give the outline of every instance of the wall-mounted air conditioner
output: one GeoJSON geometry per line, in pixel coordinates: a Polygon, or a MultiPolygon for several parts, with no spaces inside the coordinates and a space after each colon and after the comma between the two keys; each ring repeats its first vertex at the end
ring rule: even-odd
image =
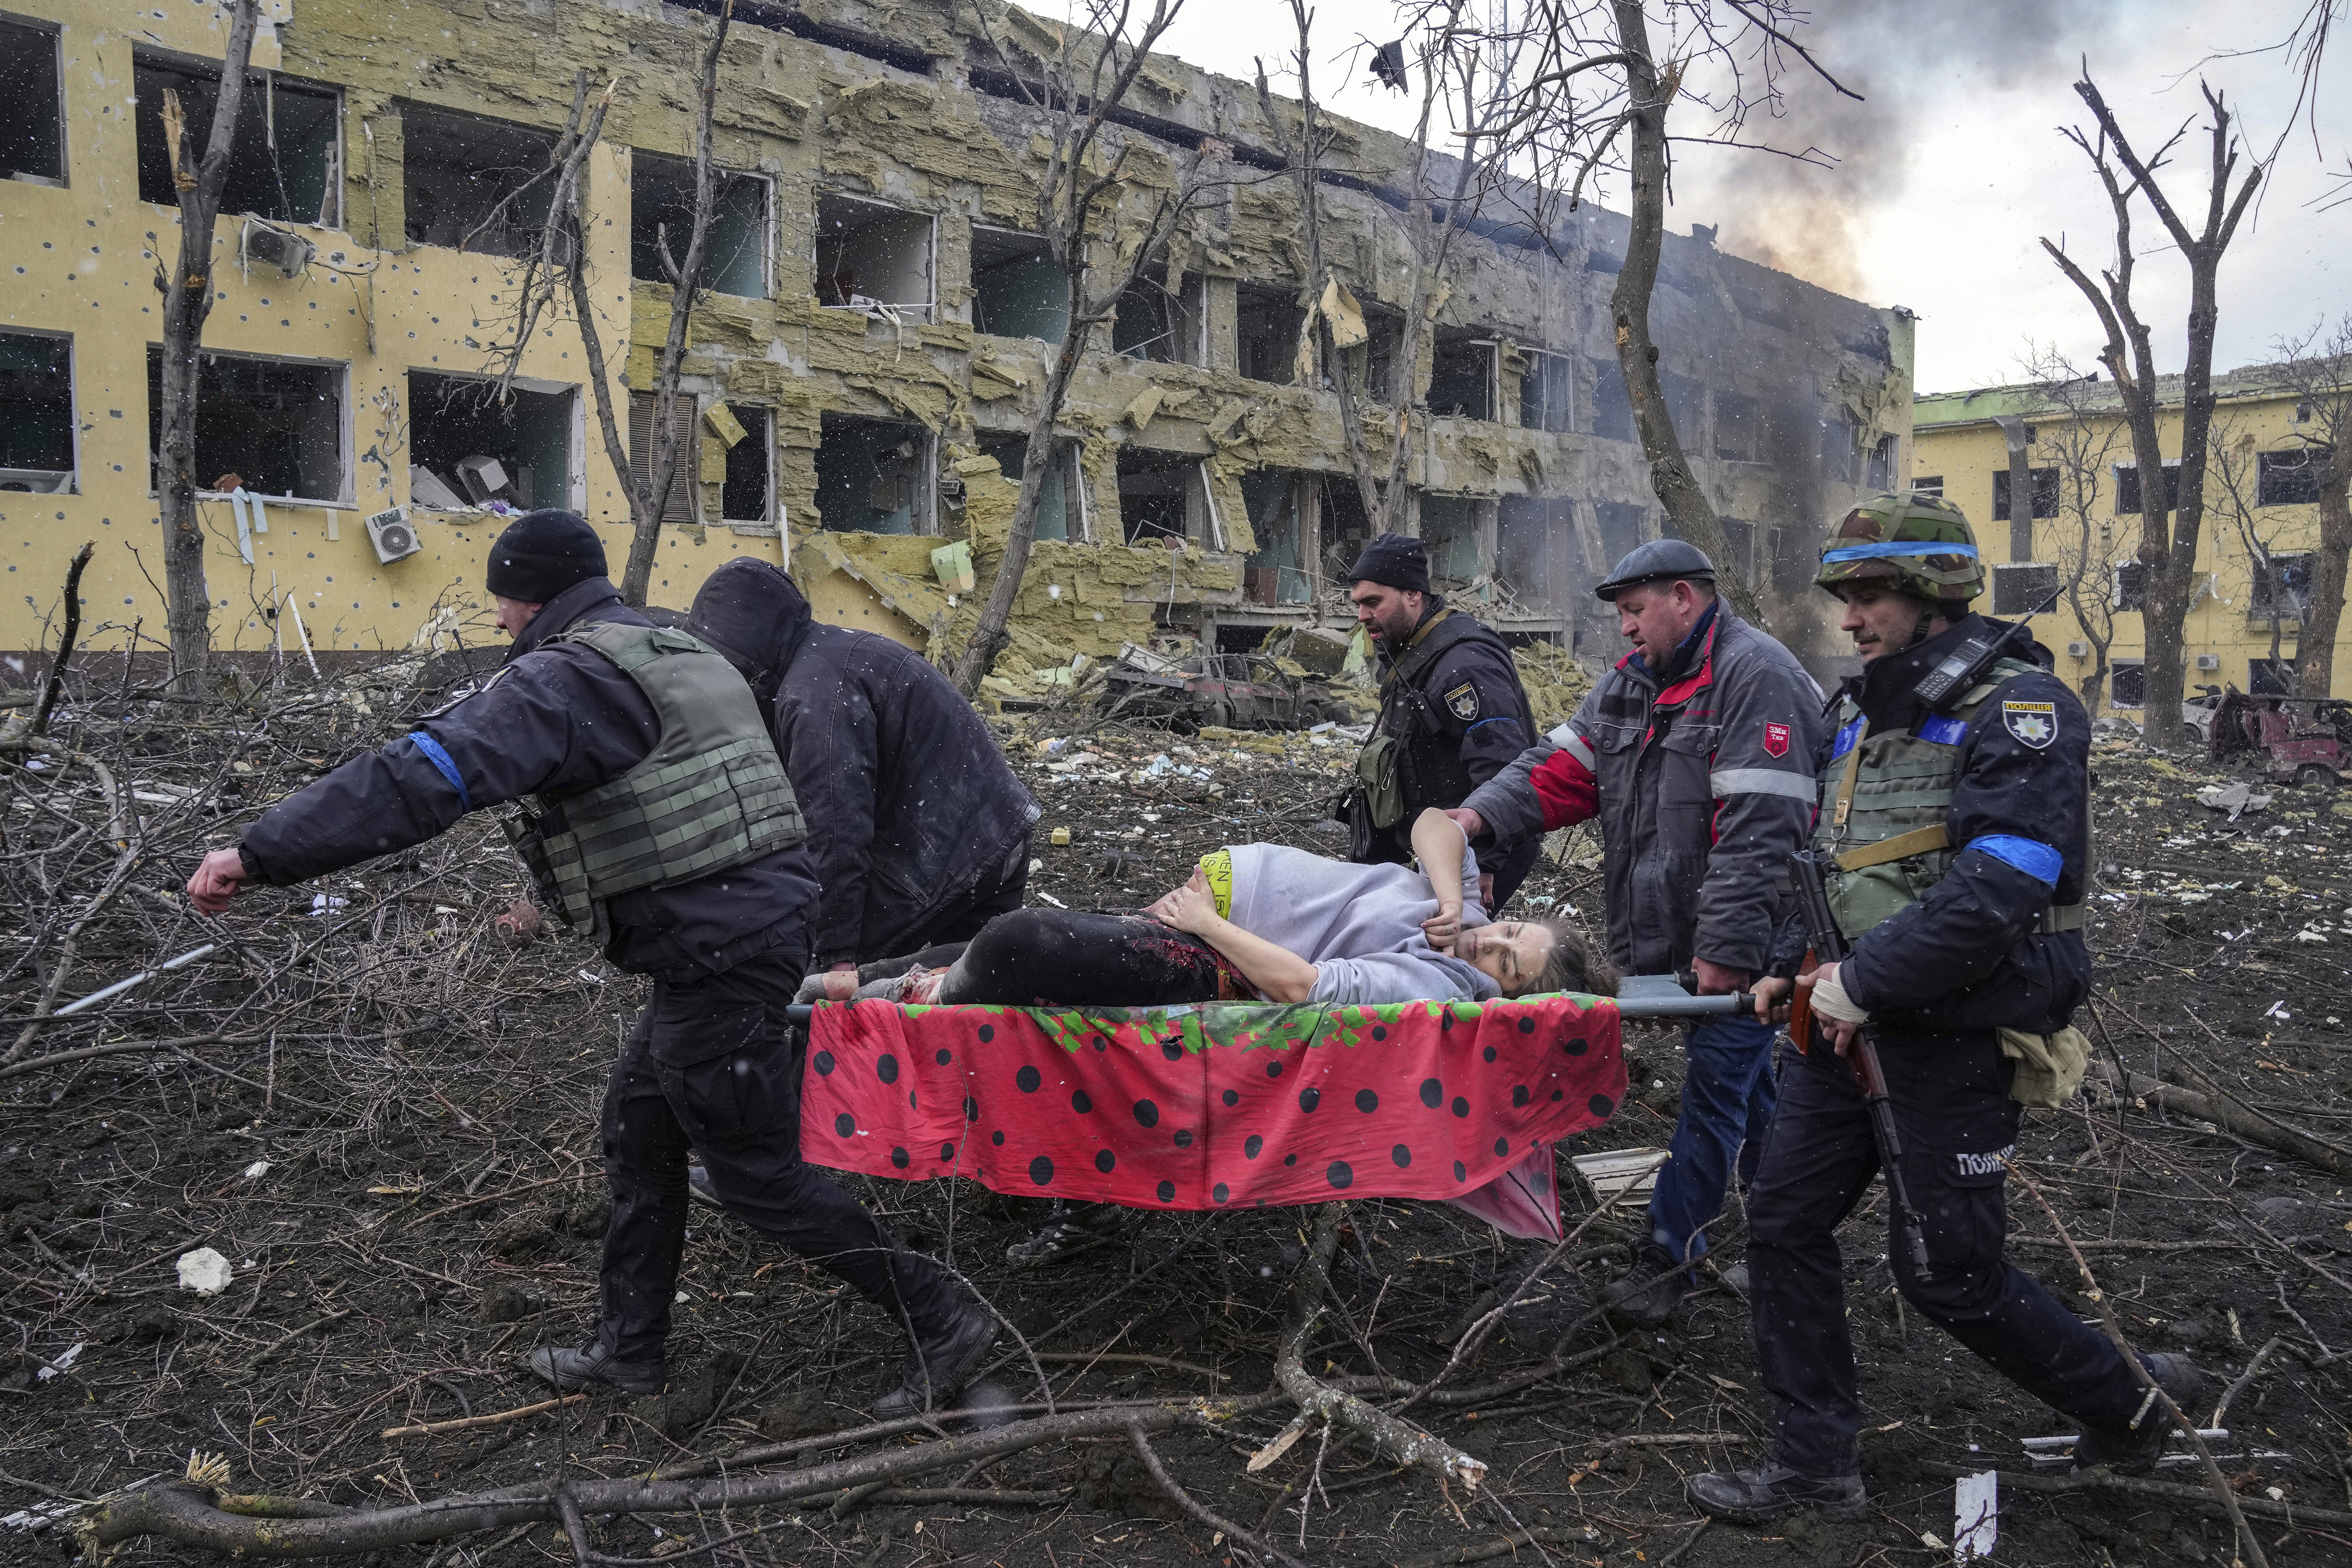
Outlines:
{"type": "Polygon", "coordinates": [[[2088,656],[2090,651],[2089,644],[2085,642],[2077,640],[2069,642],[2066,646],[2066,652],[2070,657],[2079,660],[2088,656]]]}
{"type": "Polygon", "coordinates": [[[2219,655],[2209,653],[2196,655],[2196,666],[2199,670],[2210,672],[2218,670],[2221,666],[2221,659],[2219,655]]]}

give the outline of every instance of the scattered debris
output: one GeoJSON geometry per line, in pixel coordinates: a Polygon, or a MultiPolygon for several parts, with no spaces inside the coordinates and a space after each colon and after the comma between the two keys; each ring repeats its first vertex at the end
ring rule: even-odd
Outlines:
{"type": "Polygon", "coordinates": [[[177,1277],[181,1288],[205,1296],[217,1295],[227,1288],[233,1278],[233,1270],[228,1260],[215,1249],[206,1247],[185,1252],[177,1260],[177,1277]]]}

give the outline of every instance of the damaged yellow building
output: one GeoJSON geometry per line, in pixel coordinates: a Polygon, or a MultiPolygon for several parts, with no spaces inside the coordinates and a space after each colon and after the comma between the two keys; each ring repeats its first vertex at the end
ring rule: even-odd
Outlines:
{"type": "MultiPolygon", "coordinates": [[[[515,275],[546,186],[509,200],[544,164],[578,69],[619,84],[587,189],[594,301],[633,453],[643,463],[651,368],[670,312],[657,247],[690,211],[693,75],[717,5],[624,0],[266,0],[215,246],[198,452],[217,642],[235,651],[401,647],[459,628],[474,609],[499,506],[577,507],[625,553],[627,508],[600,434],[575,323],[542,323],[507,403],[486,395],[495,347],[514,332],[515,275]]],[[[685,367],[691,449],[667,504],[653,598],[683,605],[712,566],[746,552],[789,564],[824,615],[942,652],[961,639],[997,563],[1045,363],[1066,329],[1058,274],[1034,234],[1043,125],[1022,86],[1055,37],[1046,23],[992,6],[1002,56],[950,5],[742,0],[722,57],[716,119],[721,204],[685,367]],[[934,570],[933,550],[966,539],[977,589],[934,570]]],[[[1416,259],[1397,183],[1414,166],[1408,142],[1341,120],[1323,195],[1325,255],[1364,307],[1369,341],[1297,385],[1305,287],[1296,200],[1251,88],[1157,57],[1116,119],[1139,189],[1172,180],[1174,153],[1208,146],[1228,180],[1090,346],[1067,404],[1004,676],[1168,637],[1231,651],[1290,623],[1345,617],[1339,575],[1365,534],[1328,377],[1385,384],[1416,259]]],[[[26,0],[0,18],[0,263],[14,270],[0,318],[0,549],[14,577],[0,649],[45,645],[71,551],[98,543],[83,588],[86,646],[158,649],[164,618],[152,467],[161,315],[156,256],[178,242],[159,110],[169,89],[208,128],[227,27],[213,0],[26,0]]],[[[1625,220],[1589,206],[1545,232],[1465,210],[1439,311],[1415,369],[1411,517],[1450,591],[1507,632],[1572,642],[1595,574],[1659,525],[1608,329],[1625,220]]],[[[1706,229],[1669,237],[1654,313],[1667,395],[1695,468],[1759,576],[1801,588],[1825,515],[1910,468],[1912,322],[1716,251],[1706,229]]]]}

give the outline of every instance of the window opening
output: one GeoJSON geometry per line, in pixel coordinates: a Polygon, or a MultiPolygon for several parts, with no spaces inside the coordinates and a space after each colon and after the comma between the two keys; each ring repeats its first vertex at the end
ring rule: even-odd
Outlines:
{"type": "Polygon", "coordinates": [[[1595,505],[1596,518],[1605,552],[1612,566],[1644,541],[1647,532],[1647,508],[1639,503],[1601,502],[1595,505]]]}
{"type": "Polygon", "coordinates": [[[2145,561],[2130,559],[2116,564],[2114,569],[2113,608],[2120,612],[2139,612],[2144,610],[2147,580],[2147,570],[2145,561]]]}
{"type": "Polygon", "coordinates": [[[845,195],[819,195],[816,205],[814,286],[820,305],[930,320],[933,308],[934,220],[929,215],[845,195]]]}
{"type": "MultiPolygon", "coordinates": [[[[1411,382],[1401,391],[1395,387],[1396,362],[1403,339],[1403,317],[1401,311],[1365,297],[1360,301],[1367,335],[1366,342],[1356,353],[1363,366],[1363,394],[1372,402],[1391,405],[1411,400],[1411,382]]],[[[1328,367],[1324,385],[1330,385],[1328,367]]]]}
{"type": "Polygon", "coordinates": [[[1569,356],[1538,350],[1527,350],[1527,367],[1520,382],[1519,423],[1523,428],[1556,434],[1570,431],[1573,361],[1569,356]]]}
{"type": "Polygon", "coordinates": [[[1575,538],[1574,502],[1568,497],[1504,497],[1498,504],[1494,575],[1525,613],[1551,613],[1569,600],[1572,570],[1571,544],[1575,538]]]}
{"type": "Polygon", "coordinates": [[[1943,475],[1917,476],[1912,481],[1911,489],[1916,494],[1943,497],[1945,481],[1943,475]]]}
{"type": "Polygon", "coordinates": [[[2118,708],[2141,708],[2145,701],[2145,666],[2140,660],[2116,660],[2110,676],[2110,706],[2118,708]]]}
{"type": "Polygon", "coordinates": [[[1895,466],[1895,437],[1890,434],[1880,437],[1873,444],[1865,458],[1864,486],[1874,492],[1885,492],[1890,488],[1895,466]]]}
{"type": "MultiPolygon", "coordinates": [[[[750,298],[767,296],[770,182],[763,177],[713,169],[714,205],[706,238],[698,287],[714,292],[750,298]]],[[[661,262],[664,243],[673,264],[682,260],[691,236],[696,183],[695,165],[689,161],[636,150],[632,156],[631,199],[631,259],[633,278],[659,284],[671,281],[661,262]]]]}
{"type": "MultiPolygon", "coordinates": [[[[2053,467],[2030,469],[2032,514],[2034,517],[2055,517],[2058,514],[2060,490],[2058,468],[2053,467]]],[[[1993,471],[1993,520],[2011,520],[2010,471],[2004,468],[1993,471]]]]}
{"type": "Polygon", "coordinates": [[[1707,451],[1705,424],[1706,390],[1702,383],[1694,379],[1661,371],[1660,381],[1665,407],[1685,452],[1707,451]]]}
{"type": "Polygon", "coordinates": [[[2309,447],[2258,455],[2257,505],[2264,506],[2315,504],[2319,497],[2319,484],[2324,459],[2318,451],[2309,447]]]}
{"type": "Polygon", "coordinates": [[[1819,455],[1824,478],[1849,485],[1855,483],[1856,439],[1854,429],[1842,414],[1824,414],[1821,420],[1819,455]]]}
{"type": "Polygon", "coordinates": [[[1369,517],[1362,504],[1360,493],[1351,475],[1339,474],[1324,476],[1319,485],[1319,514],[1324,578],[1344,589],[1353,580],[1348,574],[1371,534],[1369,517]]]}
{"type": "Polygon", "coordinates": [[[1496,341],[1490,337],[1474,335],[1471,330],[1439,329],[1433,338],[1432,375],[1427,402],[1431,413],[1483,421],[1495,418],[1496,341]]]}
{"type": "Polygon", "coordinates": [[[1752,582],[1755,576],[1755,526],[1749,521],[1729,517],[1722,517],[1717,520],[1731,559],[1728,563],[1752,582]]]}
{"type": "Polygon", "coordinates": [[[1244,378],[1276,384],[1291,384],[1296,366],[1301,319],[1294,291],[1285,288],[1244,284],[1236,287],[1236,329],[1237,370],[1244,378]]]}
{"type": "MultiPolygon", "coordinates": [[[[2142,504],[2139,472],[2136,465],[2116,465],[2114,470],[2116,495],[2115,513],[2119,516],[2141,515],[2142,504]]],[[[2168,513],[2178,510],[2179,501],[2179,465],[2177,460],[2163,463],[2165,480],[2164,507],[2168,513]]],[[[2000,481],[2004,507],[2006,495],[2006,475],[2000,481]]],[[[2042,515],[2037,498],[2037,515],[2042,515]]]]}
{"type": "Polygon", "coordinates": [[[1424,494],[1420,499],[1421,534],[1428,558],[1433,579],[1466,586],[1483,577],[1482,526],[1489,506],[1475,497],[1424,494]]]}
{"type": "Polygon", "coordinates": [[[521,509],[572,505],[573,390],[533,390],[517,383],[502,403],[498,398],[496,382],[488,379],[410,371],[408,378],[412,503],[422,507],[483,506],[494,500],[521,509]]]}
{"type": "Polygon", "coordinates": [[[2255,696],[2290,696],[2295,695],[2295,667],[2293,661],[2283,659],[2253,658],[2249,660],[2247,693],[2255,696]]]}
{"type": "Polygon", "coordinates": [[[816,503],[824,529],[902,535],[934,532],[929,502],[929,433],[919,424],[825,413],[822,418],[820,442],[815,456],[817,481],[816,503]]]}
{"type": "Polygon", "coordinates": [[[743,433],[741,438],[727,447],[721,500],[721,517],[728,522],[763,524],[773,522],[772,413],[767,407],[745,404],[730,404],[725,406],[743,433]]]}
{"type": "Polygon", "coordinates": [[[0,20],[0,177],[62,186],[67,183],[58,32],[0,20]]]}
{"type": "Polygon", "coordinates": [[[1062,343],[1069,326],[1068,277],[1050,255],[1044,240],[1034,235],[974,226],[971,240],[971,274],[973,324],[978,331],[1003,337],[1039,339],[1053,346],[1062,343]]]}
{"type": "Polygon", "coordinates": [[[2248,614],[2250,619],[2268,619],[2274,615],[2284,619],[2299,620],[2309,604],[2315,556],[2309,553],[2270,553],[2266,562],[2254,561],[2248,614]]]}
{"type": "MultiPolygon", "coordinates": [[[[287,81],[273,72],[249,71],[240,102],[219,209],[224,214],[250,214],[278,223],[333,227],[340,224],[341,156],[340,96],[335,90],[287,81]]],[[[176,206],[177,193],[163,117],[165,91],[176,91],[188,126],[187,157],[193,164],[204,157],[219,91],[219,68],[181,63],[135,51],[133,57],[139,196],[145,203],[176,206]]]]}
{"type": "Polygon", "coordinates": [[[75,492],[75,424],[72,407],[71,340],[63,336],[0,330],[0,491],[68,495],[75,492]]]}
{"type": "MultiPolygon", "coordinates": [[[[1090,538],[1084,514],[1083,492],[1076,481],[1076,443],[1057,443],[1054,462],[1049,465],[1039,492],[1034,535],[1035,538],[1083,542],[1090,538]]],[[[1028,437],[1013,435],[981,439],[980,453],[996,460],[1003,478],[1016,486],[1020,483],[1025,465],[1028,437]]]]}
{"type": "Polygon", "coordinates": [[[1313,582],[1306,569],[1306,505],[1311,501],[1315,481],[1292,470],[1265,468],[1245,472],[1239,480],[1244,502],[1258,547],[1247,559],[1244,572],[1244,594],[1249,601],[1267,607],[1307,605],[1313,598],[1313,582]]]}
{"type": "Polygon", "coordinates": [[[1614,361],[1593,361],[1595,382],[1592,434],[1600,438],[1630,442],[1637,438],[1634,415],[1620,366],[1614,361]]]}
{"type": "Polygon", "coordinates": [[[483,254],[517,257],[529,255],[547,220],[552,194],[550,158],[555,140],[546,132],[520,125],[412,104],[403,104],[404,232],[410,245],[461,247],[483,254]]]}
{"type": "Polygon", "coordinates": [[[1184,455],[1134,448],[1122,449],[1118,459],[1118,481],[1124,539],[1128,545],[1149,544],[1165,539],[1209,538],[1207,503],[1199,459],[1184,455]]]}
{"type": "Polygon", "coordinates": [[[1750,462],[1758,460],[1761,422],[1760,406],[1755,398],[1738,393],[1718,392],[1716,397],[1715,455],[1721,460],[1750,462]]]}
{"type": "MultiPolygon", "coordinates": [[[[195,429],[194,466],[198,486],[218,489],[217,479],[232,476],[251,494],[323,501],[344,499],[342,401],[346,376],[342,364],[278,360],[205,351],[199,355],[199,393],[195,429]]],[[[152,344],[147,350],[150,455],[161,453],[162,349],[152,344]]]]}
{"type": "Polygon", "coordinates": [[[2053,563],[2001,563],[1992,566],[1993,615],[2025,618],[2050,612],[2054,606],[2060,589],[2058,567],[2053,563]]]}
{"type": "Polygon", "coordinates": [[[1768,565],[1769,584],[1776,591],[1801,597],[1811,585],[1818,571],[1820,539],[1819,530],[1810,528],[1790,527],[1770,528],[1765,537],[1769,556],[1768,565]]]}

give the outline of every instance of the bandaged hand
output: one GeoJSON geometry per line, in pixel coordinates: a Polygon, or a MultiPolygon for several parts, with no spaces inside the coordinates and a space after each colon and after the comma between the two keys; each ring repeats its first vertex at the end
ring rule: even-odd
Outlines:
{"type": "Polygon", "coordinates": [[[1822,1035],[1842,1057],[1862,1027],[1869,1021],[1868,1012],[1854,1003],[1843,986],[1838,964],[1820,966],[1812,974],[1798,977],[1797,985],[1809,993],[1809,1008],[1822,1035]]]}

